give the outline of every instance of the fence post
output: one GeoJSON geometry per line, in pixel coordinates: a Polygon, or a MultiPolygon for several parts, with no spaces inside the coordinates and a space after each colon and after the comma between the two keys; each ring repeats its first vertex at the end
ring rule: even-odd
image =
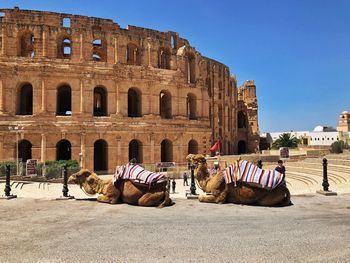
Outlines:
{"type": "Polygon", "coordinates": [[[329,191],[328,174],[327,168],[328,164],[328,162],[326,158],[324,158],[323,161],[323,180],[322,187],[323,185],[323,190],[321,190],[317,191],[317,193],[328,196],[334,195],[338,195],[337,194],[336,192],[329,191]]]}
{"type": "Polygon", "coordinates": [[[1,198],[4,199],[10,199],[18,197],[16,195],[12,195],[10,194],[11,190],[10,181],[10,165],[6,165],[6,174],[5,187],[4,191],[5,193],[5,197],[1,198]]]}

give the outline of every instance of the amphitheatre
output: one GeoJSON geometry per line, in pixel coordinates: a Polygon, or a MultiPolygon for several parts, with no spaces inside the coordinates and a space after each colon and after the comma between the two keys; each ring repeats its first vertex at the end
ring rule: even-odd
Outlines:
{"type": "Polygon", "coordinates": [[[133,26],[124,29],[112,20],[85,16],[39,11],[15,9],[1,9],[0,23],[2,27],[0,42],[0,160],[20,159],[24,162],[29,159],[35,159],[42,163],[48,160],[79,160],[81,167],[91,170],[112,173],[117,165],[121,165],[133,158],[144,164],[163,162],[183,163],[188,153],[206,153],[220,137],[222,154],[232,154],[254,152],[258,149],[259,141],[256,88],[253,80],[246,81],[241,87],[237,87],[237,81],[226,65],[202,55],[176,32],[165,32],[133,26]]]}

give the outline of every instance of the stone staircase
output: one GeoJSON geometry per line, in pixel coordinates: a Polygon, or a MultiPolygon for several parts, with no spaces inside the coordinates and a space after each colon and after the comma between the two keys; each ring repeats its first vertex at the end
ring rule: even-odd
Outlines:
{"type": "MultiPolygon", "coordinates": [[[[322,189],[323,175],[323,158],[326,158],[328,162],[328,181],[330,185],[329,190],[334,191],[340,194],[343,193],[350,193],[350,152],[345,152],[342,154],[329,154],[324,157],[314,158],[307,158],[304,160],[297,162],[285,161],[286,173],[286,180],[292,194],[301,194],[314,193],[318,190],[322,189]]],[[[274,169],[276,164],[266,164],[263,168],[270,169],[274,169]]]]}

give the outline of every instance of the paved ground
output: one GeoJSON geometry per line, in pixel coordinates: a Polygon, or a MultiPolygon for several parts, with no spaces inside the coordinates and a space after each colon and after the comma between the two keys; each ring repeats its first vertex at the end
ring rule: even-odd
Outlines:
{"type": "MultiPolygon", "coordinates": [[[[185,193],[189,190],[189,186],[183,186],[182,180],[177,180],[176,192],[170,195],[177,204],[163,209],[147,208],[125,205],[109,205],[90,200],[95,196],[86,196],[77,185],[69,185],[69,193],[80,200],[57,201],[54,199],[62,195],[62,184],[25,182],[12,182],[12,193],[18,195],[18,199],[0,200],[0,263],[9,262],[137,262],[328,262],[350,262],[350,154],[329,157],[329,169],[330,189],[338,192],[339,196],[325,197],[314,193],[322,187],[322,159],[308,159],[298,163],[287,162],[287,184],[292,194],[293,207],[273,208],[227,204],[221,205],[200,203],[196,200],[185,200],[185,193]]],[[[0,180],[0,194],[3,194],[4,182],[0,180]]],[[[197,194],[202,192],[197,187],[197,194]]],[[[263,168],[269,168],[268,163],[263,168]]]]}
{"type": "Polygon", "coordinates": [[[196,200],[175,199],[176,205],[162,209],[138,207],[126,205],[110,205],[84,200],[55,201],[26,198],[19,198],[11,200],[0,200],[0,262],[134,262],[313,262],[350,262],[350,195],[342,195],[330,197],[315,195],[311,196],[293,196],[293,206],[278,208],[269,208],[228,204],[222,205],[200,203],[196,200]]]}

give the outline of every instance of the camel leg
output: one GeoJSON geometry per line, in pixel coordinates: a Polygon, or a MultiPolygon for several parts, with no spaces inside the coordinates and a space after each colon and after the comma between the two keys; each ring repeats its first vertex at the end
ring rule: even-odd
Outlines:
{"type": "Polygon", "coordinates": [[[138,201],[138,205],[141,206],[156,206],[161,204],[163,199],[164,199],[164,192],[155,192],[153,193],[147,193],[142,196],[138,201]]]}
{"type": "Polygon", "coordinates": [[[168,191],[164,191],[164,200],[158,207],[158,208],[162,208],[166,206],[170,206],[174,204],[173,203],[169,196],[169,192],[168,191]]]}
{"type": "Polygon", "coordinates": [[[97,197],[97,201],[105,203],[111,203],[111,198],[105,195],[100,195],[97,197]]]}
{"type": "Polygon", "coordinates": [[[286,205],[290,204],[290,193],[288,189],[284,187],[279,187],[281,188],[274,189],[276,190],[267,195],[263,198],[257,201],[258,204],[264,206],[271,206],[282,205],[286,205]]]}
{"type": "Polygon", "coordinates": [[[213,203],[224,203],[225,201],[225,197],[227,196],[222,195],[221,193],[219,196],[211,195],[199,195],[198,199],[200,202],[213,203]]]}
{"type": "Polygon", "coordinates": [[[120,197],[120,193],[118,190],[115,194],[111,195],[100,195],[97,197],[97,201],[105,203],[116,204],[118,203],[119,195],[120,197]]]}

